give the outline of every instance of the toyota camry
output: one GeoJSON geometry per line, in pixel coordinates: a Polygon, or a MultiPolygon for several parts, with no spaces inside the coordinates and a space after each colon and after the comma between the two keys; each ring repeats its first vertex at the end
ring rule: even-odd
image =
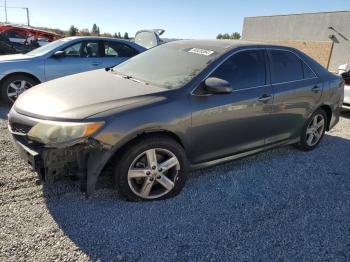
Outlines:
{"type": "Polygon", "coordinates": [[[18,97],[9,114],[9,129],[20,154],[47,183],[53,182],[60,175],[78,175],[88,196],[92,194],[99,176],[106,165],[113,166],[114,185],[120,194],[130,200],[143,200],[162,199],[178,194],[184,186],[189,172],[195,168],[210,166],[242,157],[279,146],[292,144],[302,150],[308,151],[318,146],[326,132],[337,124],[344,95],[344,83],[341,77],[331,73],[307,55],[293,48],[249,42],[217,40],[182,40],[168,43],[148,50],[110,69],[102,69],[61,78],[35,86],[18,97]]]}

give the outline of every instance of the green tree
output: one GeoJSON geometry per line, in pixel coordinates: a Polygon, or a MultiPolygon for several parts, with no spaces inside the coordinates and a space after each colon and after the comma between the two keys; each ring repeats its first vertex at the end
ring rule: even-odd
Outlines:
{"type": "Polygon", "coordinates": [[[232,39],[236,40],[241,38],[241,37],[240,33],[236,32],[235,32],[231,34],[231,39],[232,39]]]}
{"type": "Polygon", "coordinates": [[[121,34],[122,33],[118,32],[118,38],[121,38],[121,34]]]}
{"type": "Polygon", "coordinates": [[[90,36],[91,34],[89,30],[90,29],[84,28],[86,29],[81,29],[79,32],[80,35],[85,36],[90,36]]]}
{"type": "Polygon", "coordinates": [[[230,39],[230,35],[228,33],[224,33],[226,34],[223,34],[222,39],[230,39]]]}
{"type": "Polygon", "coordinates": [[[125,39],[129,39],[128,33],[126,31],[123,38],[125,39]]]}
{"type": "Polygon", "coordinates": [[[118,34],[116,33],[114,33],[113,37],[116,38],[118,38],[118,34]]]}
{"type": "Polygon", "coordinates": [[[93,35],[98,35],[99,31],[98,33],[98,26],[95,24],[93,24],[91,32],[93,35]]]}
{"type": "Polygon", "coordinates": [[[69,35],[72,36],[76,36],[78,32],[78,28],[77,28],[73,25],[72,25],[69,30],[69,35]]]}
{"type": "Polygon", "coordinates": [[[222,35],[223,34],[219,33],[216,38],[217,39],[222,39],[222,35]]]}

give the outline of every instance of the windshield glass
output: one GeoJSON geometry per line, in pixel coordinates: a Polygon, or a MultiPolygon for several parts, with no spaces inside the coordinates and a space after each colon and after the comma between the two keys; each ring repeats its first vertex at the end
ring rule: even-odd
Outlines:
{"type": "Polygon", "coordinates": [[[164,44],[144,52],[121,64],[113,68],[114,72],[119,73],[129,78],[133,78],[142,81],[146,83],[155,85],[170,89],[180,88],[191,80],[209,64],[218,57],[218,53],[210,50],[201,49],[178,44],[164,44]]]}
{"type": "Polygon", "coordinates": [[[56,48],[60,46],[68,40],[62,39],[60,39],[55,41],[38,48],[31,51],[27,53],[27,55],[36,56],[45,54],[56,48]]]}

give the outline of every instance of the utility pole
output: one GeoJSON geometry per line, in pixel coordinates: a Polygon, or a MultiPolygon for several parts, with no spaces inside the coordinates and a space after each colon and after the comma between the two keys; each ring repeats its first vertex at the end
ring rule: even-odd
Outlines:
{"type": "Polygon", "coordinates": [[[30,19],[29,12],[29,8],[25,7],[17,7],[9,6],[8,8],[7,4],[7,0],[4,0],[4,6],[0,6],[0,7],[5,9],[5,22],[8,23],[7,9],[9,8],[18,9],[26,10],[27,21],[27,25],[30,26],[30,19]]]}
{"type": "Polygon", "coordinates": [[[8,22],[7,17],[7,0],[5,0],[4,5],[5,3],[5,22],[7,23],[8,22]]]}
{"type": "Polygon", "coordinates": [[[29,8],[24,8],[26,9],[27,17],[27,25],[30,26],[30,21],[29,12],[29,8]]]}

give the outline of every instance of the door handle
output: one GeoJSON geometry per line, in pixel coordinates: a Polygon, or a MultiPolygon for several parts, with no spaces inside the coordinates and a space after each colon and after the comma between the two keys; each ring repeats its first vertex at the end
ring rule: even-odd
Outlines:
{"type": "Polygon", "coordinates": [[[97,66],[101,65],[101,62],[96,62],[92,63],[93,66],[97,66]]]}
{"type": "Polygon", "coordinates": [[[322,90],[321,89],[319,86],[315,85],[311,90],[311,91],[316,93],[322,90]]]}
{"type": "Polygon", "coordinates": [[[259,102],[266,103],[273,98],[271,97],[273,96],[265,94],[263,95],[259,98],[258,99],[259,102]]]}

